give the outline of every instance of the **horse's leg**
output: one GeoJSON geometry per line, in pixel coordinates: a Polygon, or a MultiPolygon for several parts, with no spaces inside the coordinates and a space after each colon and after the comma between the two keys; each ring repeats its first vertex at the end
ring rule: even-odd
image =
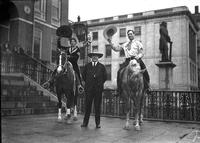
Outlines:
{"type": "Polygon", "coordinates": [[[142,96],[138,95],[139,90],[138,92],[137,90],[136,95],[134,98],[135,106],[136,111],[135,109],[135,128],[136,130],[140,130],[139,118],[140,114],[140,105],[141,97],[142,96]]]}
{"type": "Polygon", "coordinates": [[[68,121],[66,122],[70,124],[71,122],[71,109],[73,105],[73,101],[74,95],[73,90],[65,90],[65,95],[67,99],[67,102],[66,107],[67,105],[66,113],[65,117],[67,118],[64,118],[68,121]]]}
{"type": "Polygon", "coordinates": [[[130,112],[129,110],[126,114],[126,122],[124,128],[124,129],[129,130],[130,130],[130,122],[129,124],[130,116],[130,112]]]}
{"type": "MultiPolygon", "coordinates": [[[[130,97],[128,97],[125,99],[126,107],[126,122],[124,128],[124,129],[129,130],[130,130],[130,122],[129,124],[130,116],[130,97]]],[[[124,91],[125,93],[127,92],[125,91],[124,91]]],[[[128,95],[128,94],[127,93],[127,95],[128,95]]]]}
{"type": "Polygon", "coordinates": [[[75,82],[74,86],[74,90],[75,88],[74,93],[75,93],[74,100],[74,113],[73,111],[74,115],[73,120],[76,121],[77,121],[77,99],[79,87],[81,85],[80,82],[79,78],[76,72],[75,75],[75,80],[74,84],[75,82]]]}
{"type": "Polygon", "coordinates": [[[145,96],[145,92],[143,90],[142,96],[140,102],[140,114],[139,121],[140,125],[143,124],[143,120],[144,106],[144,101],[145,97],[143,96],[145,96]]]}
{"type": "Polygon", "coordinates": [[[75,121],[79,120],[77,118],[77,95],[78,97],[77,93],[78,95],[77,91],[77,89],[74,97],[74,115],[73,120],[75,121]]]}
{"type": "Polygon", "coordinates": [[[57,91],[58,105],[58,121],[61,121],[62,119],[62,115],[61,110],[62,106],[61,97],[62,95],[59,89],[57,87],[56,91],[57,91]]]}

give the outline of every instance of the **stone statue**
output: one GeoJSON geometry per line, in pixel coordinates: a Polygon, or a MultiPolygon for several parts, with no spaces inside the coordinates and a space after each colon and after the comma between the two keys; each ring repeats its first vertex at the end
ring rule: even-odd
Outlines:
{"type": "Polygon", "coordinates": [[[159,29],[160,33],[160,41],[159,46],[160,52],[162,55],[161,62],[170,61],[171,61],[171,51],[172,43],[170,38],[168,34],[167,25],[167,23],[163,21],[160,25],[160,31],[159,29]],[[168,43],[170,43],[170,51],[168,55],[168,52],[168,43]]]}

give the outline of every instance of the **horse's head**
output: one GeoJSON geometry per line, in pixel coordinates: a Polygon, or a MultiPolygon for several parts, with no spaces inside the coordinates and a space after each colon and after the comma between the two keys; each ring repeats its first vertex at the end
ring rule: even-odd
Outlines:
{"type": "Polygon", "coordinates": [[[64,70],[67,70],[66,66],[68,65],[68,55],[64,52],[66,51],[60,51],[62,50],[59,51],[58,60],[59,62],[58,63],[57,72],[60,73],[64,70]]]}
{"type": "Polygon", "coordinates": [[[142,70],[141,69],[139,62],[135,59],[131,59],[133,60],[130,60],[128,67],[130,71],[131,71],[137,74],[138,73],[142,70]]]}

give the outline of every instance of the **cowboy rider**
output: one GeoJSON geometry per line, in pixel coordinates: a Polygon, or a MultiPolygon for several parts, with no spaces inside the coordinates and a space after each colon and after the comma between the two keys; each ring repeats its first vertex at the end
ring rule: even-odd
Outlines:
{"type": "Polygon", "coordinates": [[[122,65],[120,69],[118,70],[117,75],[117,89],[118,95],[120,95],[122,90],[121,87],[120,72],[130,63],[128,62],[132,59],[135,59],[140,63],[141,69],[146,69],[144,73],[143,72],[144,78],[144,86],[147,92],[151,91],[150,90],[150,78],[148,72],[144,63],[142,60],[143,55],[144,57],[143,50],[143,46],[141,42],[135,39],[134,38],[135,35],[133,30],[129,30],[128,29],[127,34],[129,41],[126,42],[121,45],[119,45],[115,46],[112,42],[112,40],[110,36],[107,40],[109,43],[111,47],[114,51],[118,52],[122,50],[124,50],[125,55],[126,59],[124,63],[122,65]]]}

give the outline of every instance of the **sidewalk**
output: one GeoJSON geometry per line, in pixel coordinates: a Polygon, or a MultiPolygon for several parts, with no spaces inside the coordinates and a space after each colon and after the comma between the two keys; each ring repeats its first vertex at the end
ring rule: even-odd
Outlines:
{"type": "Polygon", "coordinates": [[[135,131],[133,127],[129,130],[124,130],[123,127],[125,123],[124,119],[115,118],[111,118],[101,117],[101,124],[102,128],[98,129],[95,128],[94,116],[91,116],[90,121],[88,128],[81,128],[80,126],[82,122],[83,116],[81,115],[78,116],[78,121],[74,121],[72,124],[68,124],[63,120],[61,123],[57,122],[57,114],[48,114],[46,115],[33,115],[21,116],[3,117],[1,122],[2,128],[2,143],[200,143],[200,135],[199,131],[200,129],[200,125],[194,124],[175,123],[171,123],[152,121],[145,121],[141,131],[135,131]],[[195,136],[197,138],[194,140],[195,136]],[[197,133],[197,135],[194,134],[197,133]]]}

